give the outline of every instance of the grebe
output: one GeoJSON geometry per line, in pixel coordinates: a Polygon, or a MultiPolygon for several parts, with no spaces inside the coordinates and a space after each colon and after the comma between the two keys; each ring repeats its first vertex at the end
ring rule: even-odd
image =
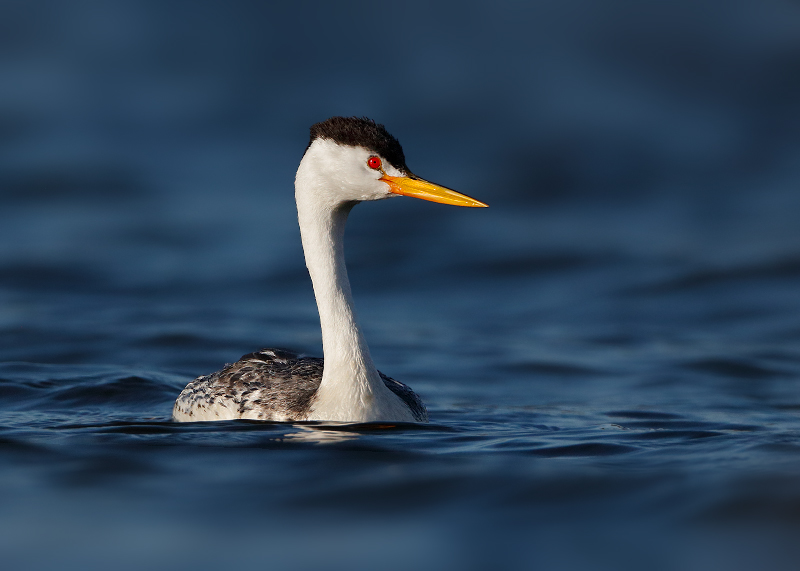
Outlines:
{"type": "Polygon", "coordinates": [[[345,224],[351,209],[360,202],[404,195],[457,206],[486,207],[484,203],[417,177],[407,168],[401,144],[382,126],[369,119],[334,117],[311,127],[311,138],[296,174],[295,193],[302,244],[320,316],[324,359],[304,357],[280,349],[266,349],[246,355],[216,373],[198,378],[187,385],[174,403],[173,418],[178,421],[201,421],[247,419],[276,421],[427,422],[427,410],[419,397],[406,385],[388,377],[376,369],[353,310],[351,290],[346,270],[343,247],[345,224]]]}

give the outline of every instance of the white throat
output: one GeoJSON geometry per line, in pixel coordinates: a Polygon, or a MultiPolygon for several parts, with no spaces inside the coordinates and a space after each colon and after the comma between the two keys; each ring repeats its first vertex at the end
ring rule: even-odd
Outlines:
{"type": "Polygon", "coordinates": [[[348,162],[335,155],[355,150],[324,140],[317,140],[308,149],[298,169],[295,184],[298,218],[307,268],[311,277],[320,317],[324,358],[323,378],[312,405],[308,420],[327,420],[357,422],[382,421],[414,421],[411,411],[400,399],[385,386],[371,358],[369,349],[354,312],[350,285],[346,270],[343,245],[345,225],[350,211],[357,201],[343,199],[340,191],[349,184],[348,162]]]}

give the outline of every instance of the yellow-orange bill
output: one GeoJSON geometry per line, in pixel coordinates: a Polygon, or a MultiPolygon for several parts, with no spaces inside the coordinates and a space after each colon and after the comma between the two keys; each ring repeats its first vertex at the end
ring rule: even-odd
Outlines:
{"type": "Polygon", "coordinates": [[[388,184],[392,193],[419,198],[425,200],[446,204],[469,207],[487,207],[488,205],[465,195],[444,187],[418,178],[402,177],[396,177],[387,175],[383,175],[380,179],[388,184]]]}

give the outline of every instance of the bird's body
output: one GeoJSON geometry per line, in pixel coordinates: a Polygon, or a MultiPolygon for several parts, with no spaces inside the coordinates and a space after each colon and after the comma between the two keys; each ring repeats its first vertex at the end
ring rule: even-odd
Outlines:
{"type": "Polygon", "coordinates": [[[364,200],[377,200],[400,194],[441,202],[466,206],[486,206],[478,201],[418,178],[408,171],[401,146],[382,126],[366,119],[335,117],[311,127],[311,140],[298,170],[295,183],[298,217],[306,262],[312,281],[321,321],[324,360],[298,356],[286,351],[268,349],[246,355],[217,373],[199,378],[188,384],[175,403],[172,416],[179,421],[222,420],[241,418],[278,421],[322,420],[352,422],[388,421],[397,422],[427,422],[427,412],[421,400],[410,388],[380,373],[374,365],[366,342],[356,319],[344,260],[343,239],[347,217],[354,205],[364,200]]]}
{"type": "MultiPolygon", "coordinates": [[[[323,373],[323,359],[311,357],[300,357],[292,352],[276,349],[265,349],[243,356],[240,360],[211,375],[199,377],[185,388],[175,406],[174,415],[178,420],[201,421],[236,419],[283,421],[310,420],[311,403],[319,388],[323,373]]],[[[385,387],[401,400],[410,413],[409,421],[427,422],[427,412],[420,398],[406,385],[379,373],[385,387]]]]}

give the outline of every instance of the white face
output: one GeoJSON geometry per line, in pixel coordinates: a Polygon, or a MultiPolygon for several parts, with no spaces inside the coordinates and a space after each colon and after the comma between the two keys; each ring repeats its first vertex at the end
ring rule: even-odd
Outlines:
{"type": "Polygon", "coordinates": [[[405,174],[397,169],[382,157],[364,148],[345,146],[326,139],[316,139],[306,152],[297,171],[296,182],[296,192],[299,198],[301,193],[311,193],[315,195],[315,199],[333,206],[337,203],[385,199],[396,195],[390,192],[388,184],[380,179],[384,174],[392,176],[404,176],[405,174]]]}

